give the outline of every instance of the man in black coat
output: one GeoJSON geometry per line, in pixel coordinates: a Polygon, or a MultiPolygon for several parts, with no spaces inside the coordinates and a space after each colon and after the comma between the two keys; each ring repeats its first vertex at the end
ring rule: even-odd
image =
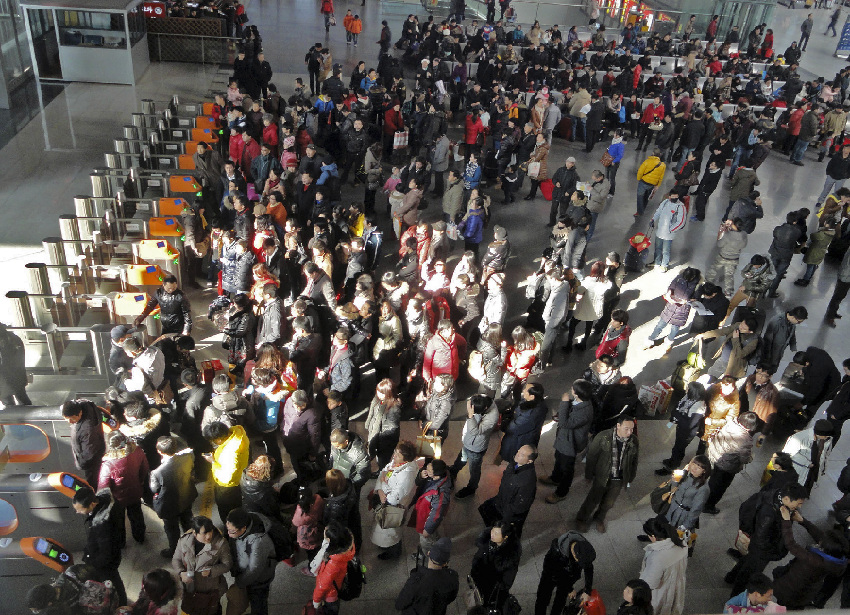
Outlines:
{"type": "Polygon", "coordinates": [[[722,176],[722,168],[718,166],[717,162],[713,156],[709,163],[698,186],[695,204],[696,215],[691,216],[691,220],[704,221],[706,207],[710,197],[716,189],[722,176]]]}
{"type": "Polygon", "coordinates": [[[695,151],[700,143],[705,132],[705,125],[703,121],[703,113],[701,109],[694,112],[693,117],[684,128],[680,142],[680,148],[682,151],[682,157],[678,164],[681,165],[685,163],[688,153],[695,151]]]}
{"type": "Polygon", "coordinates": [[[251,67],[253,81],[256,84],[255,89],[262,94],[262,98],[268,98],[268,86],[272,78],[273,72],[269,62],[265,60],[264,53],[260,50],[251,67]]]}
{"type": "Polygon", "coordinates": [[[532,445],[522,445],[514,457],[513,463],[509,463],[504,471],[497,495],[482,504],[479,511],[486,525],[491,526],[494,522],[499,520],[513,524],[516,530],[517,537],[521,539],[522,529],[536,494],[537,484],[537,478],[534,462],[538,456],[537,448],[532,445]]]}
{"type": "Polygon", "coordinates": [[[841,375],[836,367],[833,359],[824,349],[810,346],[803,352],[797,352],[793,358],[793,362],[803,366],[803,399],[799,402],[800,407],[805,406],[805,412],[810,417],[814,416],[822,403],[833,394],[842,382],[841,375]]]}
{"type": "Polygon", "coordinates": [[[118,570],[122,557],[121,552],[125,539],[124,513],[122,508],[115,504],[109,489],[104,489],[95,493],[90,487],[84,487],[75,493],[72,502],[76,514],[85,515],[86,545],[84,549],[83,562],[95,568],[97,578],[102,582],[111,581],[118,594],[119,606],[127,605],[127,597],[125,587],[118,570]]]}
{"type": "Polygon", "coordinates": [[[459,589],[459,578],[456,571],[448,567],[451,551],[451,538],[444,537],[437,540],[428,552],[426,564],[412,572],[395,601],[395,609],[405,615],[445,615],[449,606],[457,597],[459,589]]]}
{"type": "Polygon", "coordinates": [[[832,398],[831,402],[826,411],[826,417],[832,423],[834,428],[833,437],[833,448],[835,447],[840,437],[843,425],[850,416],[850,359],[845,359],[842,364],[844,374],[839,385],[832,398]]]}
{"type": "Polygon", "coordinates": [[[160,308],[160,321],[162,328],[162,334],[175,334],[190,335],[192,328],[192,320],[189,302],[183,291],[178,288],[178,279],[173,275],[169,275],[163,278],[162,284],[149,299],[143,311],[133,322],[136,327],[140,326],[146,317],[158,307],[160,308]]]}
{"type": "Polygon", "coordinates": [[[579,532],[571,530],[552,540],[550,547],[544,558],[542,572],[537,592],[534,615],[545,615],[554,590],[555,597],[551,612],[553,615],[563,613],[568,596],[576,582],[584,575],[584,587],[582,591],[582,600],[588,600],[593,588],[594,563],[596,556],[595,548],[579,532]]]}
{"type": "Polygon", "coordinates": [[[91,400],[82,399],[66,401],[62,407],[62,416],[71,426],[71,433],[70,437],[73,456],[76,468],[83,473],[83,478],[91,485],[97,485],[103,456],[106,450],[100,410],[91,400]]]}
{"type": "Polygon", "coordinates": [[[595,144],[599,139],[602,129],[602,124],[605,112],[605,104],[600,98],[596,90],[591,95],[591,101],[590,108],[586,116],[586,145],[585,152],[591,152],[595,144]]]}
{"type": "Polygon", "coordinates": [[[177,437],[163,436],[157,439],[156,448],[162,459],[161,465],[150,473],[150,488],[153,495],[153,509],[162,520],[169,547],[159,552],[162,556],[170,559],[173,554],[180,536],[180,530],[187,531],[191,527],[192,505],[198,495],[193,478],[194,460],[194,453],[185,441],[177,437]]]}
{"type": "Polygon", "coordinates": [[[576,168],[576,159],[571,156],[566,159],[565,165],[556,170],[552,178],[553,185],[552,204],[550,210],[550,218],[548,226],[553,227],[556,223],[561,203],[564,203],[564,210],[575,190],[577,182],[581,181],[576,168]]]}
{"type": "Polygon", "coordinates": [[[18,336],[7,330],[6,325],[0,322],[0,401],[6,406],[17,405],[32,405],[26,392],[27,378],[25,363],[25,351],[23,342],[18,336]]]}
{"type": "Polygon", "coordinates": [[[780,509],[784,507],[792,513],[801,507],[808,498],[807,492],[803,486],[796,482],[789,484],[777,491],[759,493],[759,498],[754,501],[754,506],[748,506],[749,500],[744,502],[739,513],[739,528],[750,535],[749,553],[740,559],[733,569],[727,574],[724,580],[733,585],[730,596],[734,597],[746,589],[747,583],[752,575],[763,572],[769,562],[782,560],[789,552],[783,540],[781,527],[782,519],[780,509]],[[747,514],[753,516],[746,519],[747,514]]]}
{"type": "MultiPolygon", "coordinates": [[[[315,202],[316,188],[313,178],[309,172],[302,172],[301,179],[295,186],[295,215],[302,228],[305,229],[312,224],[312,215],[315,202]]],[[[312,229],[309,233],[312,234],[312,229]]]]}

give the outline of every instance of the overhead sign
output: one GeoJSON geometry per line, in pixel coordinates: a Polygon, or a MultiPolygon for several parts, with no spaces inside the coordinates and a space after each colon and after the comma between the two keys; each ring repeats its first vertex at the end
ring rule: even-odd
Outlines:
{"type": "Polygon", "coordinates": [[[164,2],[154,1],[149,1],[142,4],[142,12],[147,17],[158,18],[162,18],[166,16],[166,6],[164,2]]]}

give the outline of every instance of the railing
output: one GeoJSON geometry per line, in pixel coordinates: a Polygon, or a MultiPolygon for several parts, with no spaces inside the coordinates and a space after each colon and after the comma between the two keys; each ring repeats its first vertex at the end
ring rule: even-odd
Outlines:
{"type": "Polygon", "coordinates": [[[159,33],[147,32],[150,60],[154,62],[183,62],[209,64],[232,64],[236,54],[237,45],[240,39],[232,37],[216,37],[180,34],[159,33]]]}

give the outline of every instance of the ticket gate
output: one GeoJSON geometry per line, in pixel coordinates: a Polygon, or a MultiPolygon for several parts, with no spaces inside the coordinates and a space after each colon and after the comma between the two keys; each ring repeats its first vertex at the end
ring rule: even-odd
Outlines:
{"type": "Polygon", "coordinates": [[[68,470],[75,468],[70,442],[70,425],[63,419],[60,406],[11,406],[0,412],[0,453],[6,462],[0,465],[0,482],[5,481],[6,475],[39,473],[44,474],[68,470]]]}

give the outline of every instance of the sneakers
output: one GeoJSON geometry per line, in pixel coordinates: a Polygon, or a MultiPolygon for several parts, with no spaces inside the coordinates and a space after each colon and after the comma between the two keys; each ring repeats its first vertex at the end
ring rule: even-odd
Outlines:
{"type": "Polygon", "coordinates": [[[794,282],[794,286],[806,287],[809,285],[810,281],[805,279],[799,279],[794,282]]]}
{"type": "Polygon", "coordinates": [[[793,165],[802,167],[805,166],[802,162],[798,161],[792,161],[792,163],[793,165]]]}
{"type": "Polygon", "coordinates": [[[546,503],[551,504],[555,504],[565,499],[568,496],[559,496],[554,492],[545,498],[546,503]]]}

